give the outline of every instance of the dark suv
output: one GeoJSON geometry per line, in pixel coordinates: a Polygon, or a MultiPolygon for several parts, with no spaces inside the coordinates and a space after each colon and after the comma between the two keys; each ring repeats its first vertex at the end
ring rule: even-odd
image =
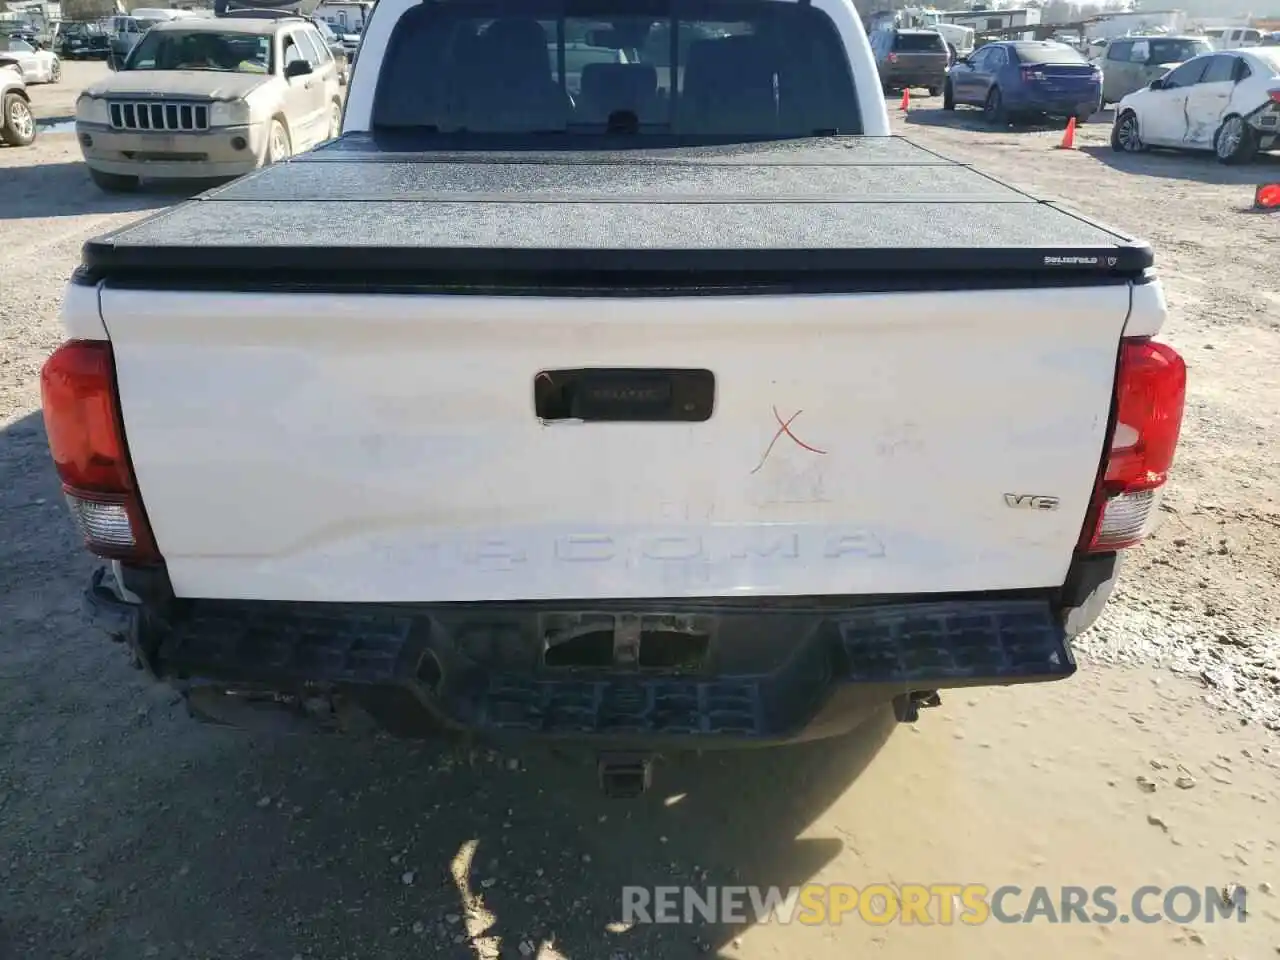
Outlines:
{"type": "Polygon", "coordinates": [[[871,43],[882,85],[886,93],[899,89],[926,87],[931,96],[937,96],[944,85],[950,60],[950,53],[944,38],[934,30],[889,28],[877,31],[871,36],[871,43]]]}

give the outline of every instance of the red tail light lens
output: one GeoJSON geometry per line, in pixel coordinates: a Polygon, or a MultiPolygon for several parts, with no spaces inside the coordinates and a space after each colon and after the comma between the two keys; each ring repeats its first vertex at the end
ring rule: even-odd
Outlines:
{"type": "Polygon", "coordinates": [[[89,550],[100,556],[138,562],[154,562],[160,558],[144,513],[125,444],[115,384],[114,365],[110,344],[96,341],[69,341],[57,349],[44,365],[41,376],[43,412],[50,450],[69,506],[89,550]]]}
{"type": "Polygon", "coordinates": [[[1145,537],[1156,514],[1160,490],[1166,481],[1180,434],[1185,399],[1186,371],[1184,360],[1170,346],[1141,338],[1122,342],[1115,391],[1115,417],[1104,466],[1081,540],[1081,548],[1090,552],[1108,552],[1135,545],[1145,537]]]}
{"type": "Polygon", "coordinates": [[[1268,90],[1268,95],[1271,100],[1276,103],[1280,105],[1280,89],[1274,89],[1269,91],[1268,90]]]}
{"type": "Polygon", "coordinates": [[[887,59],[889,63],[896,63],[898,60],[898,56],[895,52],[891,52],[887,55],[887,59]]]}
{"type": "Polygon", "coordinates": [[[1028,67],[1021,67],[1021,77],[1024,82],[1044,79],[1044,75],[1042,71],[1036,68],[1028,67]]]}

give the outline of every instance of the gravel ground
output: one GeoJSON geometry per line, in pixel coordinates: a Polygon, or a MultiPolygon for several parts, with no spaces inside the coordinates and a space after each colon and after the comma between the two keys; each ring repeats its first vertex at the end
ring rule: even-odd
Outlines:
{"type": "Polygon", "coordinates": [[[1077,129],[1076,151],[1057,150],[1062,130],[992,132],[977,111],[962,109],[952,116],[929,107],[898,118],[904,133],[1030,189],[1067,200],[1085,213],[1148,239],[1156,248],[1157,266],[1172,310],[1163,337],[1182,352],[1189,366],[1189,400],[1174,482],[1164,503],[1165,521],[1149,544],[1131,556],[1127,571],[1100,627],[1087,635],[1083,648],[1101,661],[1158,662],[1203,681],[1208,698],[1273,724],[1280,718],[1280,446],[1280,350],[1280,225],[1275,216],[1250,210],[1256,184],[1280,178],[1280,157],[1268,156],[1245,169],[1222,167],[1213,158],[1170,154],[1116,155],[1109,146],[1110,112],[1077,129]]]}
{"type": "MultiPolygon", "coordinates": [[[[1052,192],[1153,241],[1174,314],[1166,336],[1189,357],[1191,397],[1164,526],[1129,559],[1124,585],[1084,647],[1082,672],[1066,684],[954,694],[910,729],[880,721],[836,743],[668,764],[651,796],[633,804],[601,801],[583,762],[551,753],[509,757],[470,745],[273,739],[195,726],[165,691],[145,684],[118,649],[85,627],[78,599],[91,563],[78,549],[57,493],[38,413],[38,366],[60,338],[55,313],[83,240],[173,201],[171,194],[106,199],[88,183],[71,136],[47,135],[29,150],[0,149],[0,507],[0,958],[242,958],[519,957],[626,958],[879,956],[899,960],[930,954],[971,958],[1186,956],[1251,960],[1280,952],[1279,882],[1280,680],[1278,482],[1280,231],[1274,218],[1247,212],[1254,181],[1280,169],[1273,159],[1239,172],[1191,157],[1116,158],[1105,146],[1105,124],[1083,127],[1076,151],[1055,151],[1057,131],[990,132],[973,114],[948,115],[920,100],[900,126],[918,141],[1031,188],[1052,192]],[[1249,922],[950,926],[619,925],[620,886],[686,883],[790,885],[808,880],[851,883],[948,882],[1216,886],[1242,882],[1251,892],[1249,922]]],[[[60,91],[35,89],[37,108],[56,117],[60,91]]]]}

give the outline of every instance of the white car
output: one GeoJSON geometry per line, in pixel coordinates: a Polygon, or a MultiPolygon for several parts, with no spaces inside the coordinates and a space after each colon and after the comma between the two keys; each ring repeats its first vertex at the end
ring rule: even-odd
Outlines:
{"type": "Polygon", "coordinates": [[[58,57],[50,51],[37,48],[30,43],[19,38],[7,38],[2,42],[6,45],[0,55],[0,61],[10,61],[17,65],[26,83],[57,83],[61,76],[61,69],[58,57]]]}
{"type": "Polygon", "coordinates": [[[1113,149],[1123,152],[1137,152],[1152,146],[1214,152],[1223,164],[1248,163],[1257,152],[1272,149],[1280,138],[1280,48],[1267,47],[1206,53],[1189,60],[1154,81],[1149,86],[1125,96],[1116,107],[1112,138],[1113,149]]]}

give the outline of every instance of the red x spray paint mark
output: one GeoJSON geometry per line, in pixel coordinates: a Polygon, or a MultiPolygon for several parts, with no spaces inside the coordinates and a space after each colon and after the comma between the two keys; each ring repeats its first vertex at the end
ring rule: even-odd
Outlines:
{"type": "Polygon", "coordinates": [[[785,434],[803,449],[819,455],[826,455],[827,451],[819,449],[806,443],[798,438],[790,429],[791,424],[800,416],[803,410],[798,410],[791,417],[784,421],[781,416],[776,406],[771,409],[778,424],[778,428],[756,467],[750,473],[756,474],[764,465],[780,437],[785,434]]]}

